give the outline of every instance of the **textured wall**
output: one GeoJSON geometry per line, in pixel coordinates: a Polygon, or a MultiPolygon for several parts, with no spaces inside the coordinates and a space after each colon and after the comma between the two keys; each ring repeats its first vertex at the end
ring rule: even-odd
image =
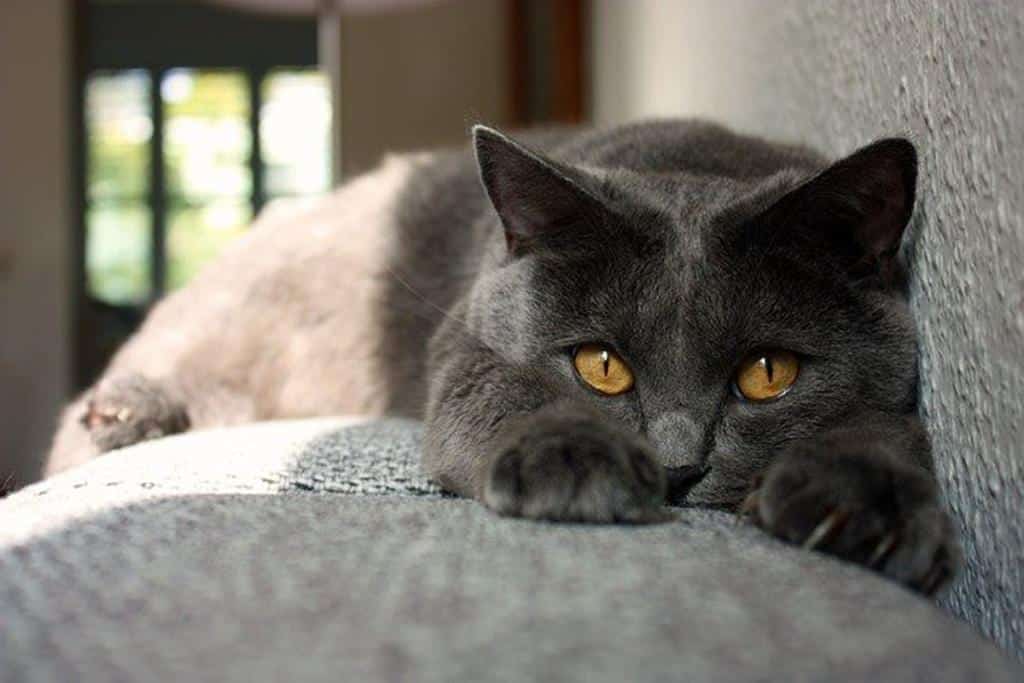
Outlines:
{"type": "Polygon", "coordinates": [[[1013,0],[884,3],[879,1],[839,2],[700,0],[692,2],[595,0],[593,15],[594,116],[602,122],[659,114],[697,114],[717,118],[744,130],[809,142],[839,154],[886,134],[909,134],[923,152],[919,201],[909,252],[914,269],[913,300],[922,339],[922,403],[933,438],[939,478],[962,529],[968,567],[946,605],[1024,659],[1024,314],[1024,2],[1013,0]]]}

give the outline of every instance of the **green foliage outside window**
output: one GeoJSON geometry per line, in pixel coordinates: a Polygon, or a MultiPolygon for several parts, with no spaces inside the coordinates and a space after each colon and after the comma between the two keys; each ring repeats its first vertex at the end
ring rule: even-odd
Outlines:
{"type": "MultiPolygon", "coordinates": [[[[252,218],[251,129],[249,82],[241,71],[175,69],[165,73],[159,85],[164,118],[163,150],[166,241],[166,290],[180,287],[248,227],[252,218]]],[[[148,72],[137,70],[93,74],[86,86],[87,163],[86,268],[89,294],[111,304],[140,305],[151,299],[152,219],[149,191],[153,121],[149,111],[152,84],[148,72]]],[[[267,196],[318,194],[328,189],[330,107],[324,76],[311,70],[272,71],[262,82],[260,125],[267,196]]]]}

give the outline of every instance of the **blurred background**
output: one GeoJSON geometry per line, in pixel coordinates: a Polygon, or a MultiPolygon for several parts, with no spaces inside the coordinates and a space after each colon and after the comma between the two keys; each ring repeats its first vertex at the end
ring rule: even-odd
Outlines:
{"type": "Polygon", "coordinates": [[[584,74],[586,9],[582,0],[317,1],[305,0],[7,0],[0,4],[0,283],[3,299],[0,368],[0,479],[10,470],[9,488],[32,479],[51,436],[60,405],[96,378],[117,346],[134,330],[154,301],[184,284],[252,221],[268,201],[312,199],[376,162],[384,152],[463,143],[473,122],[519,127],[540,123],[579,123],[586,118],[587,79],[584,74]]]}
{"type": "Polygon", "coordinates": [[[96,377],[113,351],[160,296],[183,285],[270,202],[309,201],[393,151],[465,142],[470,124],[480,121],[507,128],[554,123],[610,124],[651,116],[699,114],[751,133],[810,144],[837,156],[885,135],[910,135],[921,150],[918,200],[906,251],[912,267],[911,301],[921,338],[921,410],[933,437],[937,475],[961,527],[970,564],[948,604],[1005,646],[1022,646],[1024,481],[1024,289],[1020,269],[1024,257],[1024,3],[1019,0],[899,0],[193,0],[3,0],[0,4],[0,483],[12,488],[34,480],[61,406],[96,377]],[[998,595],[994,603],[978,605],[970,596],[998,595]]]}

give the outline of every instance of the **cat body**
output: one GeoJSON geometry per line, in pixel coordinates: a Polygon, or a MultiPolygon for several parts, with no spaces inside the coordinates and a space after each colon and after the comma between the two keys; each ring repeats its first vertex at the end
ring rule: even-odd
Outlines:
{"type": "Polygon", "coordinates": [[[664,502],[741,509],[768,532],[875,568],[922,591],[932,592],[953,572],[958,550],[931,476],[928,440],[916,416],[917,350],[897,251],[914,202],[917,157],[907,141],[881,141],[833,164],[810,149],[766,142],[699,121],[660,121],[604,130],[527,133],[519,144],[490,129],[476,128],[473,149],[396,158],[342,188],[313,211],[297,218],[267,218],[192,284],[158,305],[138,334],[119,352],[99,384],[68,409],[49,464],[52,472],[105,450],[186,428],[334,413],[398,414],[425,418],[424,467],[446,489],[480,500],[498,513],[552,520],[649,522],[668,519],[664,502]]]}

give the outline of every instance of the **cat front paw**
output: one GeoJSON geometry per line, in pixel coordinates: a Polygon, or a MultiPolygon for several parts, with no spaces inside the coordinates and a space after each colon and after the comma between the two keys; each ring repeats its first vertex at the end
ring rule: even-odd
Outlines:
{"type": "Polygon", "coordinates": [[[667,521],[674,517],[663,507],[667,488],[665,473],[650,449],[639,437],[603,424],[598,419],[542,417],[526,420],[494,458],[488,474],[483,495],[485,505],[502,515],[559,521],[602,523],[651,523],[667,521]]]}
{"type": "Polygon", "coordinates": [[[739,512],[750,516],[758,526],[780,539],[866,566],[921,593],[932,595],[955,575],[960,561],[960,550],[950,518],[940,506],[936,484],[928,472],[884,453],[884,448],[871,453],[870,446],[826,441],[800,444],[783,453],[761,476],[739,512]]]}

